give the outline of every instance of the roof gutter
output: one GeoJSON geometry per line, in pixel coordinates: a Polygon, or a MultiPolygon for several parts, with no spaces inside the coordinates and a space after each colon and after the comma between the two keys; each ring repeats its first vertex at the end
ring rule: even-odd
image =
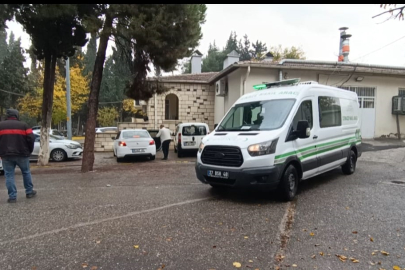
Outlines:
{"type": "Polygon", "coordinates": [[[396,66],[378,65],[365,64],[355,63],[338,62],[328,61],[321,61],[307,60],[287,59],[283,59],[277,64],[282,65],[284,65],[284,63],[305,64],[311,64],[326,65],[341,66],[354,67],[375,68],[388,69],[401,70],[405,71],[405,67],[396,66]]]}

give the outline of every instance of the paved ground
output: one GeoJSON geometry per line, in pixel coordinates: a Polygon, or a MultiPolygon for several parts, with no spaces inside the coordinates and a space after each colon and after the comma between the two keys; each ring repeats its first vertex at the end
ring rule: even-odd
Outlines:
{"type": "MultiPolygon", "coordinates": [[[[168,162],[157,158],[154,162],[143,160],[133,160],[118,165],[110,154],[96,154],[96,172],[80,174],[80,161],[71,161],[63,164],[53,163],[48,168],[37,168],[33,162],[33,177],[38,196],[29,200],[24,197],[21,176],[17,175],[19,194],[17,204],[6,204],[7,194],[4,183],[4,176],[0,176],[0,269],[207,269],[237,269],[238,263],[245,269],[391,269],[395,266],[405,267],[405,149],[388,143],[391,149],[376,151],[366,151],[359,161],[356,173],[345,177],[338,169],[302,183],[296,201],[287,204],[280,200],[277,193],[260,190],[230,190],[219,192],[199,183],[195,177],[193,156],[177,159],[171,151],[168,162]],[[342,261],[335,255],[346,256],[347,260],[342,261]]],[[[371,147],[378,147],[380,142],[370,142],[371,147]]]]}

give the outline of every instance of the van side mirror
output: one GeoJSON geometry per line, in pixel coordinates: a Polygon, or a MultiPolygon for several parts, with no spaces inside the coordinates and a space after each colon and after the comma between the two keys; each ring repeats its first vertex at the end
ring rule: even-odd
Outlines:
{"type": "Polygon", "coordinates": [[[302,139],[310,137],[310,129],[309,124],[307,120],[300,120],[302,121],[298,121],[297,126],[297,130],[295,132],[297,136],[297,137],[302,139]]]}

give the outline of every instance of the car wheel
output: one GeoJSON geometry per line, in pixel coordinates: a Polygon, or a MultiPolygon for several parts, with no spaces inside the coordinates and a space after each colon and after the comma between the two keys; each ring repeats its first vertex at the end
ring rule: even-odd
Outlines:
{"type": "Polygon", "coordinates": [[[177,150],[177,154],[180,159],[183,155],[183,152],[181,148],[178,148],[177,150]]]}
{"type": "Polygon", "coordinates": [[[342,170],[344,174],[349,175],[353,174],[355,172],[357,160],[357,157],[354,151],[351,150],[350,152],[350,156],[348,158],[346,162],[342,167],[342,170]]]}
{"type": "Polygon", "coordinates": [[[63,161],[67,159],[67,155],[65,151],[62,149],[54,149],[51,153],[51,157],[53,161],[59,162],[63,161]]]}
{"type": "Polygon", "coordinates": [[[155,156],[150,156],[150,160],[155,160],[155,156]]]}
{"type": "Polygon", "coordinates": [[[299,180],[298,174],[296,169],[293,165],[289,165],[284,172],[279,187],[280,192],[281,192],[284,199],[288,201],[292,201],[297,193],[299,180]]]}

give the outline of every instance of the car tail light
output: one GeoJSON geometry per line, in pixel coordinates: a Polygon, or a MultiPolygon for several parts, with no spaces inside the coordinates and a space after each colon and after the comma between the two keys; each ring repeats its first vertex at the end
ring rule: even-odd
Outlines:
{"type": "Polygon", "coordinates": [[[152,139],[149,143],[149,145],[155,145],[155,141],[153,140],[152,139]]]}
{"type": "Polygon", "coordinates": [[[181,133],[179,133],[178,136],[178,144],[181,144],[181,133]]]}
{"type": "Polygon", "coordinates": [[[127,146],[125,142],[121,141],[119,141],[119,146],[127,146]]]}

